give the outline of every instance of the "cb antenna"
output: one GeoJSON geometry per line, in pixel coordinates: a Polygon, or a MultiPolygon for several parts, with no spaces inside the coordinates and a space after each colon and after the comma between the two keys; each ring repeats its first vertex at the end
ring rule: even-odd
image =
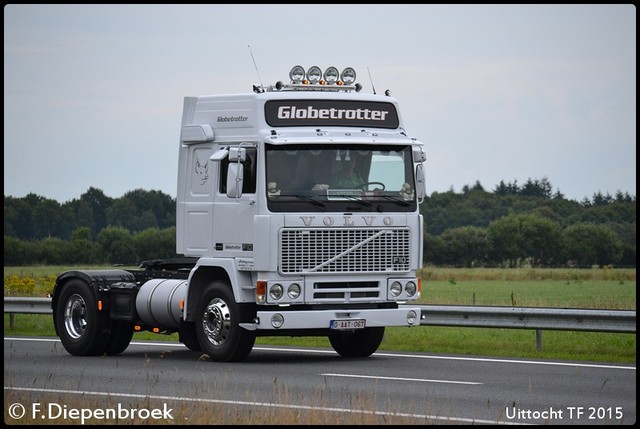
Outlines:
{"type": "Polygon", "coordinates": [[[374,85],[372,80],[371,75],[369,68],[368,66],[367,69],[371,83],[373,91],[374,96],[376,93],[374,85]]]}
{"type": "Polygon", "coordinates": [[[260,82],[260,86],[263,87],[262,81],[256,64],[255,60],[251,51],[250,45],[248,45],[248,48],[257,74],[260,82]]]}

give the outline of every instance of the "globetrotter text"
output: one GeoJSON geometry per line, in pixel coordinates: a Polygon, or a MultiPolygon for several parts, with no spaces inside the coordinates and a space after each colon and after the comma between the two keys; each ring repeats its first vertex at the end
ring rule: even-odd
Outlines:
{"type": "Polygon", "coordinates": [[[384,121],[389,112],[382,110],[360,109],[339,109],[335,108],[319,109],[309,106],[303,109],[297,108],[294,106],[280,106],[278,109],[278,118],[281,119],[342,119],[353,120],[357,119],[362,120],[384,121]]]}

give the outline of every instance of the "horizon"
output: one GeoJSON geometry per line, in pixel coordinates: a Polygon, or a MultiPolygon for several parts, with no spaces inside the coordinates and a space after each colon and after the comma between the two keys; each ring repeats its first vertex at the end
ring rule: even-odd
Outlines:
{"type": "Polygon", "coordinates": [[[101,189],[107,195],[122,196],[130,189],[156,189],[175,196],[181,116],[184,96],[251,92],[252,85],[286,80],[292,65],[353,67],[365,93],[390,91],[398,101],[406,133],[424,143],[427,160],[425,166],[427,193],[458,191],[479,181],[485,189],[492,189],[502,181],[524,183],[530,178],[548,178],[567,199],[579,201],[597,194],[636,193],[636,8],[633,4],[391,5],[341,5],[339,11],[307,5],[199,4],[7,4],[4,9],[4,194],[20,198],[32,193],[63,202],[78,197],[90,187],[101,189]]]}

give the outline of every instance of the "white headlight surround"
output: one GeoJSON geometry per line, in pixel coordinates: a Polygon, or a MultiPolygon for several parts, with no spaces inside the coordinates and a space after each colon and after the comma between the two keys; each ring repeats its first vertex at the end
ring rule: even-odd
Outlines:
{"type": "Polygon", "coordinates": [[[304,280],[299,278],[289,280],[287,279],[273,279],[265,282],[266,284],[264,291],[266,301],[265,304],[273,304],[283,306],[287,306],[293,304],[299,304],[304,303],[304,280]]]}
{"type": "Polygon", "coordinates": [[[419,280],[413,276],[413,278],[409,277],[405,278],[400,277],[398,278],[391,278],[387,279],[387,291],[388,299],[400,302],[409,300],[414,301],[420,298],[419,280]]]}

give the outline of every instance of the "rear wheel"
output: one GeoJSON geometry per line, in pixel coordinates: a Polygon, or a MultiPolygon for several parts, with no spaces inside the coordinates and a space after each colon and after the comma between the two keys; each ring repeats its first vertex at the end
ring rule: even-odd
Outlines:
{"type": "Polygon", "coordinates": [[[57,302],[54,322],[56,325],[58,334],[64,347],[70,354],[80,356],[101,354],[106,348],[109,336],[110,322],[107,314],[98,311],[97,301],[89,285],[78,279],[73,279],[64,285],[57,302]]]}
{"type": "Polygon", "coordinates": [[[382,341],[384,334],[385,327],[370,327],[362,330],[352,331],[339,331],[331,332],[328,337],[332,346],[337,353],[344,357],[366,357],[374,353],[378,348],[382,341]]]}
{"type": "Polygon", "coordinates": [[[117,320],[111,320],[111,332],[107,341],[104,353],[108,355],[116,355],[122,353],[129,345],[134,333],[134,326],[132,322],[117,320]]]}
{"type": "Polygon", "coordinates": [[[195,329],[198,342],[203,352],[209,355],[213,361],[241,361],[249,354],[255,342],[255,332],[240,327],[240,323],[251,321],[255,310],[253,305],[236,303],[230,286],[226,282],[214,280],[204,293],[197,308],[195,329]]]}

